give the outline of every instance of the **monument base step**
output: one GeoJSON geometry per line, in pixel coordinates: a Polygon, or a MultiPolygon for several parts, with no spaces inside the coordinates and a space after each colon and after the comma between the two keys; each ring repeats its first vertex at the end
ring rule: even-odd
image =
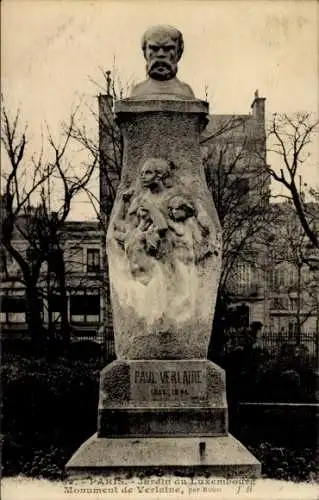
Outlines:
{"type": "Polygon", "coordinates": [[[66,473],[69,477],[111,474],[132,473],[143,470],[147,473],[172,473],[176,472],[193,473],[197,470],[201,473],[208,473],[212,475],[227,477],[244,476],[254,478],[259,477],[261,472],[261,464],[242,444],[231,435],[214,437],[163,437],[157,438],[153,437],[133,438],[99,438],[95,434],[82,444],[66,465],[66,473]]]}

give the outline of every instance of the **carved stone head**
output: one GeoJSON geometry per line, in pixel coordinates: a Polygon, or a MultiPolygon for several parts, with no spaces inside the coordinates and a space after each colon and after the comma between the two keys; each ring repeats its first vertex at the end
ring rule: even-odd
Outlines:
{"type": "Polygon", "coordinates": [[[177,72],[177,64],[183,53],[184,45],[182,33],[174,27],[163,25],[159,25],[149,28],[144,34],[142,40],[142,48],[147,64],[146,66],[148,75],[153,79],[162,81],[174,78],[177,72]]]}
{"type": "Polygon", "coordinates": [[[157,188],[161,186],[170,175],[171,168],[169,163],[166,160],[158,158],[150,158],[145,161],[142,167],[140,173],[140,179],[141,183],[144,188],[149,188],[152,190],[157,188]]]}
{"type": "Polygon", "coordinates": [[[195,215],[195,209],[192,202],[182,196],[177,195],[170,199],[168,203],[168,213],[170,218],[177,222],[185,221],[187,219],[195,215]]]}

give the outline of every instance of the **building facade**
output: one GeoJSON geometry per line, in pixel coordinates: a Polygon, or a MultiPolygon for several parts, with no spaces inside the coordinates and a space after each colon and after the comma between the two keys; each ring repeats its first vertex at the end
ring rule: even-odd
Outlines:
{"type": "MultiPolygon", "coordinates": [[[[65,281],[67,293],[67,308],[72,340],[90,339],[102,344],[108,340],[106,334],[110,328],[104,328],[106,312],[103,289],[104,275],[102,263],[101,242],[102,232],[100,225],[97,221],[68,221],[65,226],[61,240],[63,250],[65,270],[65,281]]],[[[4,337],[21,335],[26,333],[27,329],[26,319],[27,309],[24,278],[20,268],[16,261],[6,252],[2,251],[1,266],[1,286],[0,290],[1,302],[1,311],[0,316],[1,330],[4,337]]],[[[61,321],[61,298],[54,274],[48,271],[47,263],[43,262],[38,283],[42,323],[44,327],[52,332],[59,332],[61,321]]],[[[23,239],[19,233],[15,231],[13,241],[14,247],[18,249],[22,256],[27,259],[28,249],[27,241],[23,239]]]]}
{"type": "Polygon", "coordinates": [[[224,261],[221,285],[230,302],[229,325],[235,327],[248,327],[252,324],[264,325],[267,312],[265,300],[265,284],[262,265],[264,257],[264,233],[267,226],[270,200],[270,178],[266,163],[265,98],[259,96],[256,90],[251,107],[251,113],[242,115],[212,115],[203,134],[202,145],[207,164],[206,173],[207,178],[212,178],[211,188],[223,228],[224,238],[224,261]]]}
{"type": "MultiPolygon", "coordinates": [[[[299,332],[303,334],[319,333],[319,278],[318,274],[319,262],[319,254],[309,242],[301,226],[294,209],[290,202],[272,204],[270,208],[274,214],[273,221],[268,230],[268,245],[264,261],[265,267],[265,282],[266,288],[265,303],[266,307],[265,324],[267,329],[274,332],[286,332],[290,338],[296,338],[299,332]]],[[[318,225],[319,219],[319,204],[308,204],[307,208],[309,220],[318,225]]]]}

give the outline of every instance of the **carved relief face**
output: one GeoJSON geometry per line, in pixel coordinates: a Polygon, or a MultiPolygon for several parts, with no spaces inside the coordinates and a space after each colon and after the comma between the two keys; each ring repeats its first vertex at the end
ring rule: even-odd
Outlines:
{"type": "Polygon", "coordinates": [[[142,168],[140,173],[140,177],[141,183],[143,187],[147,187],[151,189],[158,187],[162,184],[163,179],[169,176],[170,168],[168,164],[165,160],[157,159],[152,159],[147,161],[146,161],[142,168]]]}
{"type": "Polygon", "coordinates": [[[193,216],[195,212],[194,208],[190,202],[180,196],[176,196],[169,201],[168,207],[168,211],[170,218],[177,222],[183,221],[193,216]]]}

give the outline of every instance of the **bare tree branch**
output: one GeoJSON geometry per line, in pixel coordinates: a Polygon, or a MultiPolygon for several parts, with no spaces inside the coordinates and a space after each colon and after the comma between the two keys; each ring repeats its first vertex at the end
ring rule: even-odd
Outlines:
{"type": "Polygon", "coordinates": [[[318,130],[319,120],[313,119],[310,113],[297,113],[291,116],[286,114],[282,115],[274,115],[272,122],[269,128],[268,137],[270,144],[275,143],[267,149],[269,153],[273,153],[282,163],[279,175],[269,164],[267,167],[270,174],[275,181],[283,185],[289,193],[292,200],[301,225],[310,242],[315,248],[319,248],[319,241],[317,231],[309,221],[307,215],[307,211],[303,199],[303,195],[298,186],[297,176],[302,174],[301,166],[309,155],[309,147],[312,143],[318,130]]]}

